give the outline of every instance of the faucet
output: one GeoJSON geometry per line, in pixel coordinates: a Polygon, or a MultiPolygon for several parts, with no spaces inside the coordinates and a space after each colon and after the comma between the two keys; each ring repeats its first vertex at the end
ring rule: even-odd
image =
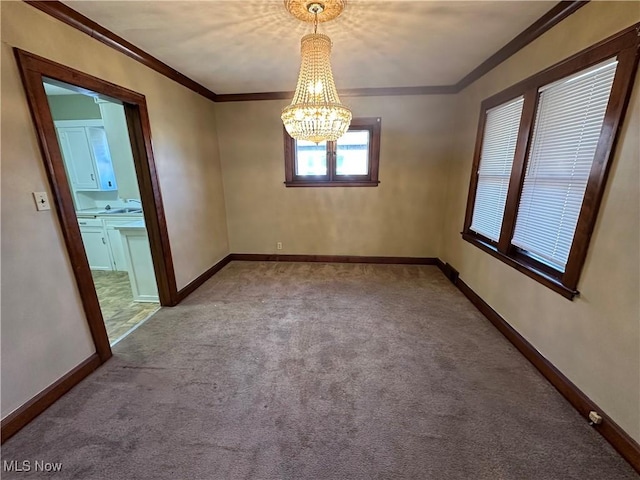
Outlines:
{"type": "Polygon", "coordinates": [[[135,199],[128,199],[127,198],[126,203],[133,202],[138,202],[141,206],[141,200],[135,199]]]}

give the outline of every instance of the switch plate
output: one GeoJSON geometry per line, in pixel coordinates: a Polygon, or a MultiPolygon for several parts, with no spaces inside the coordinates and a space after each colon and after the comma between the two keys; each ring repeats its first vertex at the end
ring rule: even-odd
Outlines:
{"type": "Polygon", "coordinates": [[[282,242],[277,242],[277,250],[282,250],[283,247],[282,242]]]}
{"type": "Polygon", "coordinates": [[[38,211],[50,210],[51,209],[47,193],[45,192],[33,192],[33,194],[36,205],[38,211]]]}

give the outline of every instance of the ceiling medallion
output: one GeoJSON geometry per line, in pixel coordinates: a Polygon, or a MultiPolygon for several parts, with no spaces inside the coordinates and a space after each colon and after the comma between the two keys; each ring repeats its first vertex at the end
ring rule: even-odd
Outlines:
{"type": "Polygon", "coordinates": [[[314,23],[315,17],[314,7],[319,8],[317,18],[318,23],[330,21],[338,17],[344,9],[346,4],[346,0],[326,0],[313,2],[308,0],[285,0],[284,3],[286,8],[292,16],[306,23],[314,23]]]}

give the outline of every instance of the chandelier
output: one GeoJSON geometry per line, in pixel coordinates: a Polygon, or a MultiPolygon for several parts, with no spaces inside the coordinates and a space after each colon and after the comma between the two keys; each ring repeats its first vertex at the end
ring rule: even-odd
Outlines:
{"type": "Polygon", "coordinates": [[[327,35],[317,33],[318,21],[327,21],[335,18],[343,11],[346,0],[327,0],[323,2],[310,2],[302,0],[285,0],[285,6],[290,13],[302,21],[314,23],[314,33],[306,35],[301,39],[301,66],[296,89],[292,103],[283,110],[281,117],[287,131],[294,139],[311,141],[317,143],[325,140],[334,142],[346,133],[352,118],[351,111],[341,103],[336,90],[330,63],[330,57],[332,42],[327,35]]]}

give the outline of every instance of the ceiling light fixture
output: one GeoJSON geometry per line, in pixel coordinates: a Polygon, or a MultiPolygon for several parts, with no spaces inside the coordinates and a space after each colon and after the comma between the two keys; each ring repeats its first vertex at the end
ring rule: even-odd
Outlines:
{"type": "Polygon", "coordinates": [[[325,140],[335,141],[346,133],[352,118],[351,111],[341,103],[336,90],[330,63],[330,57],[332,42],[327,35],[317,33],[318,23],[335,19],[343,10],[347,0],[326,0],[322,2],[313,2],[302,0],[285,0],[285,6],[290,13],[300,20],[314,23],[314,33],[306,35],[301,39],[301,66],[297,86],[292,103],[283,110],[281,117],[287,131],[294,139],[311,141],[317,143],[325,140]]]}

